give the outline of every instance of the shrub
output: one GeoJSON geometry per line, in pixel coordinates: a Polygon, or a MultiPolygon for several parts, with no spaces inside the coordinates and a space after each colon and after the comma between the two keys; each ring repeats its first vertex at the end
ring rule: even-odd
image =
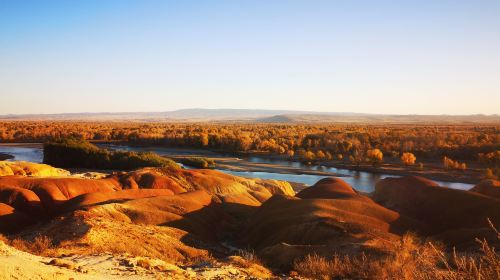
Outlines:
{"type": "Polygon", "coordinates": [[[238,255],[248,262],[248,263],[255,264],[262,266],[263,265],[261,260],[258,257],[253,250],[238,250],[238,255]]]}
{"type": "Polygon", "coordinates": [[[59,167],[70,168],[84,168],[107,169],[123,169],[127,170],[144,167],[159,167],[180,168],[175,162],[151,152],[141,153],[122,151],[116,151],[112,152],[98,147],[86,141],[72,138],[67,138],[49,142],[44,144],[44,163],[59,167]]]}
{"type": "Polygon", "coordinates": [[[34,241],[28,241],[23,239],[17,238],[12,240],[9,245],[19,250],[39,255],[46,253],[47,251],[53,247],[53,243],[51,239],[49,237],[42,235],[38,235],[32,240],[34,241]]]}

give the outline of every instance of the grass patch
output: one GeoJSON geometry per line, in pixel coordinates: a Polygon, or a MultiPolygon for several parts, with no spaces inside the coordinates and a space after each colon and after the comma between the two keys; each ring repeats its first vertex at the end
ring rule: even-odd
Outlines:
{"type": "Polygon", "coordinates": [[[245,261],[248,266],[245,267],[248,267],[249,265],[250,264],[255,264],[261,266],[263,266],[263,264],[261,260],[258,257],[253,250],[238,250],[238,255],[245,261]]]}
{"type": "Polygon", "coordinates": [[[216,165],[214,160],[206,158],[200,157],[186,157],[182,158],[176,159],[183,164],[193,167],[207,169],[207,168],[214,169],[216,165]]]}
{"type": "Polygon", "coordinates": [[[151,152],[138,152],[116,151],[109,151],[98,147],[86,141],[72,138],[66,138],[44,143],[44,163],[57,167],[68,168],[114,169],[123,170],[128,170],[145,167],[164,167],[176,169],[181,168],[175,162],[151,152]]]}

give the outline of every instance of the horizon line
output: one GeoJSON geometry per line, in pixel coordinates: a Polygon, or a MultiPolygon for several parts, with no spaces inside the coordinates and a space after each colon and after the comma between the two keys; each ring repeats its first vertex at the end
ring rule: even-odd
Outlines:
{"type": "Polygon", "coordinates": [[[371,113],[347,111],[316,111],[308,110],[286,109],[249,108],[215,108],[193,107],[186,107],[177,109],[161,111],[99,111],[93,112],[89,111],[69,112],[39,113],[18,113],[0,114],[0,117],[17,116],[34,116],[39,115],[43,116],[58,115],[76,115],[85,114],[89,115],[108,114],[151,114],[170,113],[189,110],[232,111],[270,111],[283,112],[283,114],[312,114],[310,115],[319,114],[348,114],[367,115],[390,116],[500,116],[500,113],[487,114],[485,113],[461,114],[427,114],[411,113],[407,114],[389,113],[371,113]]]}

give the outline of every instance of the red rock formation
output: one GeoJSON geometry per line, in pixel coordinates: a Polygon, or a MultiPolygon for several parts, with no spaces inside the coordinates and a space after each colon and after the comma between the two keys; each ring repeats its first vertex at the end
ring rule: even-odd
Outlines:
{"type": "Polygon", "coordinates": [[[45,211],[42,207],[41,202],[39,198],[33,191],[19,187],[11,186],[0,186],[0,203],[4,203],[9,205],[19,210],[29,213],[41,215],[45,211]]]}
{"type": "Polygon", "coordinates": [[[171,190],[167,189],[133,189],[131,190],[125,190],[110,192],[96,192],[84,194],[73,198],[67,201],[59,207],[59,211],[61,212],[71,211],[85,207],[96,205],[129,200],[160,196],[170,196],[175,194],[171,190]]]}
{"type": "Polygon", "coordinates": [[[186,189],[180,185],[177,181],[159,172],[154,169],[141,169],[116,176],[122,184],[124,189],[168,189],[175,193],[179,193],[186,192],[186,189]]]}
{"type": "Polygon", "coordinates": [[[363,195],[358,194],[351,186],[344,181],[338,178],[331,177],[322,179],[312,186],[304,189],[295,195],[298,197],[304,199],[337,199],[344,198],[357,199],[362,200],[367,202],[371,202],[371,199],[363,195]]]}
{"type": "MultiPolygon", "coordinates": [[[[0,177],[0,189],[12,188],[23,189],[31,191],[37,195],[43,206],[47,211],[52,212],[57,210],[57,207],[67,200],[82,194],[96,192],[111,192],[121,189],[121,185],[114,179],[101,179],[97,180],[77,178],[39,178],[31,177],[9,176],[0,177]]],[[[33,200],[35,198],[29,197],[33,200]]],[[[30,207],[28,205],[24,208],[30,207]]]]}

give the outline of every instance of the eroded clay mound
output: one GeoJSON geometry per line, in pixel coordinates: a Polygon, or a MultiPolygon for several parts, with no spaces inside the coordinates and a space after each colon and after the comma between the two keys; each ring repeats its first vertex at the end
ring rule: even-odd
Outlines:
{"type": "Polygon", "coordinates": [[[495,198],[500,199],[500,181],[492,180],[484,180],[470,190],[470,191],[478,193],[495,198]]]}
{"type": "MultiPolygon", "coordinates": [[[[374,198],[383,205],[396,211],[403,215],[408,216],[421,221],[425,224],[425,234],[441,234],[452,231],[467,229],[477,229],[478,235],[483,229],[488,227],[487,219],[490,219],[496,225],[500,224],[500,200],[479,194],[473,192],[439,187],[436,183],[422,178],[414,177],[405,177],[401,178],[387,178],[382,180],[377,184],[375,189],[374,198]]],[[[455,240],[459,239],[457,234],[448,234],[453,235],[455,240]]],[[[464,240],[468,238],[465,235],[464,240]]]]}
{"type": "Polygon", "coordinates": [[[50,217],[66,211],[72,211],[86,207],[122,201],[161,196],[170,196],[188,191],[202,190],[209,194],[216,202],[220,202],[227,211],[239,216],[247,216],[258,206],[274,194],[290,194],[294,193],[289,183],[275,180],[249,179],[233,176],[215,170],[174,170],[158,168],[146,168],[130,172],[120,172],[101,179],[90,179],[75,177],[42,177],[8,176],[0,177],[0,202],[8,205],[15,209],[17,213],[23,214],[31,219],[33,223],[41,219],[50,217]]]}
{"type": "Polygon", "coordinates": [[[46,178],[34,177],[8,176],[0,177],[0,193],[4,193],[0,197],[0,202],[10,204],[16,208],[22,209],[29,208],[31,205],[22,205],[23,200],[28,204],[33,204],[32,202],[38,200],[46,211],[53,212],[57,210],[57,207],[67,200],[83,194],[95,192],[111,192],[121,189],[121,185],[114,179],[104,179],[94,180],[92,179],[53,177],[46,178]],[[17,197],[13,202],[12,197],[17,197]]]}
{"type": "Polygon", "coordinates": [[[377,236],[385,238],[393,237],[392,231],[396,232],[401,219],[399,214],[374,203],[368,203],[360,201],[339,199],[304,199],[282,196],[274,196],[265,202],[251,218],[242,234],[244,242],[256,248],[262,248],[283,242],[296,245],[300,244],[315,245],[343,242],[358,242],[366,238],[370,239],[377,236]]]}
{"type": "Polygon", "coordinates": [[[247,205],[258,206],[274,194],[280,194],[293,195],[295,194],[291,186],[288,182],[275,180],[253,179],[249,179],[230,175],[219,171],[206,169],[190,170],[181,169],[177,170],[158,168],[146,168],[126,173],[124,172],[113,174],[112,178],[116,178],[122,185],[123,189],[144,189],[148,188],[157,189],[171,189],[175,194],[196,190],[203,190],[222,201],[234,202],[247,205]]]}
{"type": "Polygon", "coordinates": [[[319,191],[308,191],[307,198],[302,199],[295,197],[276,195],[264,203],[246,223],[246,227],[241,231],[242,243],[246,246],[258,249],[260,256],[272,263],[282,266],[290,265],[295,260],[312,253],[329,255],[332,251],[341,252],[348,251],[352,253],[355,249],[384,253],[388,244],[397,239],[399,235],[412,228],[418,227],[418,222],[402,217],[396,212],[375,203],[368,198],[357,198],[360,194],[353,192],[349,185],[337,180],[324,180],[310,189],[318,187],[319,191]],[[337,182],[341,183],[339,189],[329,184],[337,182]],[[332,197],[332,191],[336,198],[311,198],[314,197],[332,197]],[[326,193],[321,185],[327,185],[326,193]],[[339,192],[342,196],[336,196],[339,192]]]}
{"type": "Polygon", "coordinates": [[[254,206],[258,206],[266,200],[276,193],[290,194],[294,194],[292,187],[288,182],[273,180],[251,179],[244,178],[230,175],[216,170],[201,169],[199,170],[177,170],[171,171],[168,175],[188,190],[203,190],[223,201],[254,206]]]}
{"type": "Polygon", "coordinates": [[[142,169],[126,173],[124,172],[114,175],[119,180],[122,185],[123,189],[168,189],[175,193],[179,193],[186,192],[185,188],[175,180],[167,175],[161,172],[161,169],[149,168],[142,169]]]}
{"type": "MultiPolygon", "coordinates": [[[[88,179],[69,177],[36,177],[14,176],[4,176],[0,178],[0,203],[3,203],[13,208],[16,215],[8,214],[9,221],[14,221],[11,219],[22,217],[22,220],[8,227],[9,230],[15,229],[20,230],[27,224],[25,217],[32,223],[34,223],[65,211],[72,211],[87,206],[118,200],[134,199],[162,195],[173,195],[172,191],[168,189],[155,189],[133,190],[122,191],[122,187],[118,181],[113,178],[99,179],[88,179]]],[[[4,221],[6,218],[2,215],[4,221]]]]}
{"type": "MultiPolygon", "coordinates": [[[[0,203],[4,203],[9,205],[19,210],[35,215],[40,215],[44,214],[44,210],[41,203],[40,199],[37,194],[30,190],[20,187],[12,186],[8,183],[4,185],[0,185],[0,203]]],[[[0,176],[0,182],[3,180],[0,176]]]]}
{"type": "Polygon", "coordinates": [[[84,194],[73,198],[63,203],[59,208],[60,212],[64,212],[73,211],[81,208],[86,207],[115,202],[160,196],[170,196],[175,194],[169,189],[132,189],[128,190],[123,190],[111,192],[96,192],[84,194]]]}
{"type": "Polygon", "coordinates": [[[322,179],[312,186],[304,189],[295,195],[298,197],[304,199],[358,199],[368,202],[372,201],[367,196],[361,195],[356,191],[348,184],[340,178],[329,177],[322,179]]]}
{"type": "Polygon", "coordinates": [[[53,177],[56,176],[66,176],[70,175],[70,172],[63,169],[55,168],[49,165],[20,161],[0,161],[0,176],[18,175],[23,176],[53,177]]]}
{"type": "Polygon", "coordinates": [[[209,207],[212,197],[203,191],[194,191],[176,195],[161,196],[110,203],[72,212],[38,226],[36,231],[31,230],[18,234],[23,238],[29,240],[39,235],[48,236],[56,245],[59,253],[70,253],[87,254],[92,251],[103,252],[128,253],[134,255],[155,257],[174,262],[182,262],[199,258],[209,257],[207,247],[203,241],[211,242],[215,237],[217,225],[223,218],[215,208],[209,207]],[[187,244],[196,244],[196,248],[192,245],[187,244]]]}
{"type": "Polygon", "coordinates": [[[108,219],[113,219],[135,224],[167,226],[175,227],[186,231],[197,236],[200,240],[216,240],[218,226],[224,219],[224,214],[220,210],[219,205],[212,204],[212,198],[209,194],[202,190],[198,190],[170,196],[166,196],[137,199],[119,203],[114,203],[91,208],[89,211],[92,215],[99,216],[108,219]]]}

